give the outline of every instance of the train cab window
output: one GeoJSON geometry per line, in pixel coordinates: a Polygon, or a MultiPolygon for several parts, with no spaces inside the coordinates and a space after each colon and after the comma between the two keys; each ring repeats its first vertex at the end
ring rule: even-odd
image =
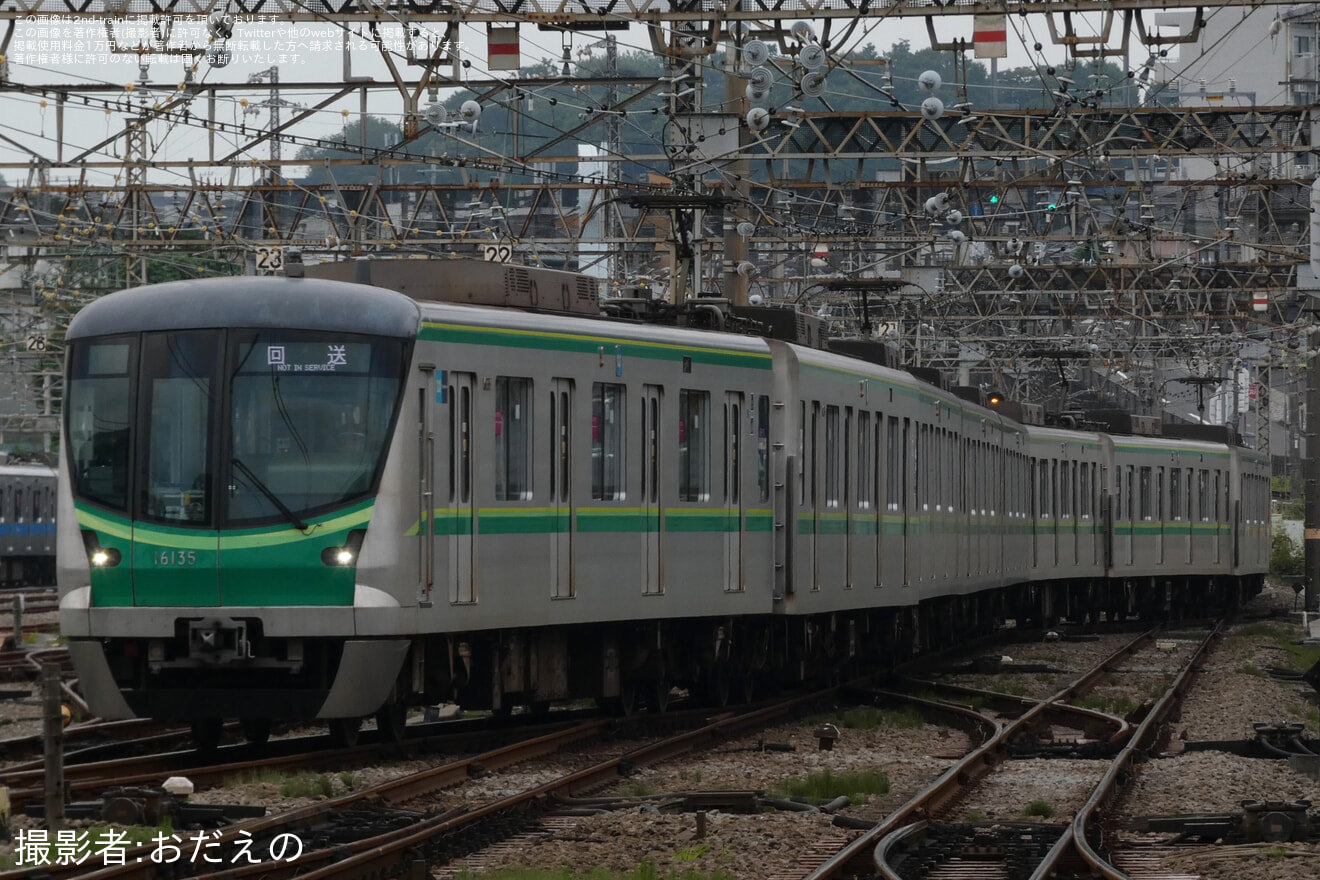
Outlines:
{"type": "Polygon", "coordinates": [[[872,502],[871,448],[870,413],[865,411],[857,413],[857,505],[859,509],[869,509],[872,502]]]}
{"type": "Polygon", "coordinates": [[[764,502],[769,500],[770,494],[769,447],[770,398],[766,395],[757,395],[756,435],[757,439],[757,473],[759,496],[759,500],[764,502]]]}
{"type": "Polygon", "coordinates": [[[136,336],[71,342],[69,346],[69,377],[64,406],[68,444],[68,463],[73,491],[76,497],[115,511],[127,512],[132,389],[131,372],[136,369],[136,336]]]}
{"type": "Polygon", "coordinates": [[[215,331],[145,334],[139,392],[139,431],[146,436],[144,461],[139,463],[139,515],[149,520],[198,526],[212,523],[212,498],[209,490],[212,428],[218,396],[215,392],[220,340],[215,331]]]}
{"type": "Polygon", "coordinates": [[[683,501],[704,501],[709,499],[710,479],[709,392],[681,389],[679,396],[678,448],[679,466],[679,499],[683,501]]]}
{"type": "Polygon", "coordinates": [[[619,384],[593,382],[592,404],[592,498],[598,500],[620,500],[626,498],[625,478],[626,420],[626,386],[619,384]]]}
{"type": "Polygon", "coordinates": [[[532,379],[497,376],[495,387],[494,439],[495,443],[495,500],[529,500],[532,496],[532,379]]]}
{"type": "Polygon", "coordinates": [[[825,416],[825,472],[826,508],[837,508],[840,503],[840,452],[839,447],[840,415],[838,406],[827,406],[825,416]]]}

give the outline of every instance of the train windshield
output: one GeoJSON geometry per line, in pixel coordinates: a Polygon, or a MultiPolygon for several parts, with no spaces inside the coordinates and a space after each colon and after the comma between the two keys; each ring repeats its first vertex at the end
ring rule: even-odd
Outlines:
{"type": "Polygon", "coordinates": [[[366,494],[375,483],[399,398],[404,342],[344,335],[281,331],[231,333],[230,446],[228,464],[228,523],[247,524],[283,519],[293,523],[303,514],[345,503],[366,494]]]}
{"type": "Polygon", "coordinates": [[[303,527],[302,517],[364,498],[375,486],[399,399],[406,340],[308,331],[192,330],[79,340],[71,344],[67,410],[71,479],[78,498],[137,519],[195,528],[287,522],[303,527]]]}

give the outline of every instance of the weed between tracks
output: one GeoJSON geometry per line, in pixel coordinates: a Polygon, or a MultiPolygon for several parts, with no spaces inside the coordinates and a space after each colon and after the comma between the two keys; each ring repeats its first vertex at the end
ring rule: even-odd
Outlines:
{"type": "Polygon", "coordinates": [[[852,729],[865,731],[885,727],[900,729],[920,729],[926,723],[919,710],[911,707],[896,709],[882,709],[866,706],[849,707],[840,713],[819,713],[808,718],[806,723],[810,725],[818,725],[826,723],[834,723],[846,729],[852,729]]]}
{"type": "Polygon", "coordinates": [[[792,780],[776,791],[776,795],[788,797],[804,797],[811,803],[831,800],[841,795],[847,795],[854,804],[866,803],[868,795],[881,795],[889,793],[890,782],[886,774],[879,771],[856,771],[836,774],[828,768],[822,771],[811,773],[804,779],[792,780]]]}
{"type": "MultiPolygon", "coordinates": [[[[226,785],[245,785],[256,784],[278,786],[279,794],[284,797],[311,798],[319,796],[334,797],[334,782],[327,774],[315,774],[304,771],[292,775],[287,773],[270,769],[257,769],[226,780],[226,785]]],[[[351,790],[355,783],[355,775],[350,771],[343,771],[337,775],[345,790],[351,790]]]]}

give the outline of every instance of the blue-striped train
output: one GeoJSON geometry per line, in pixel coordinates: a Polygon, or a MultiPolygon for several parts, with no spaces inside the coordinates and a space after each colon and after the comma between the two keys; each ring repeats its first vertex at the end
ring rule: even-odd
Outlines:
{"type": "Polygon", "coordinates": [[[56,507],[57,473],[45,454],[0,454],[0,587],[54,586],[56,579],[56,507]]]}
{"type": "MultiPolygon", "coordinates": [[[[1268,468],[1259,454],[1219,441],[1041,426],[1031,407],[997,408],[862,359],[758,336],[601,318],[591,278],[495,264],[400,262],[366,266],[386,288],[318,278],[252,278],[179,282],[116,292],[86,307],[69,325],[59,506],[61,625],[92,709],[101,716],[189,719],[200,741],[215,740],[221,719],[242,718],[249,738],[266,737],[271,718],[326,719],[340,739],[353,739],[364,716],[400,735],[406,707],[449,699],[497,710],[574,698],[662,709],[676,686],[713,703],[749,697],[759,682],[831,675],[859,658],[899,658],[1005,624],[1132,614],[1154,616],[1239,602],[1260,589],[1267,562],[1268,468]]],[[[700,299],[685,315],[720,324],[726,313],[700,299]]]]}

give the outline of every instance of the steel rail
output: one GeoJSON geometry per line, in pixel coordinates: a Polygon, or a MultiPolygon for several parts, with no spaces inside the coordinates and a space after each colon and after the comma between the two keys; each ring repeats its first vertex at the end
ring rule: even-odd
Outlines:
{"type": "Polygon", "coordinates": [[[1097,853],[1090,843],[1087,831],[1092,828],[1100,807],[1116,794],[1122,776],[1130,772],[1139,750],[1155,746],[1160,730],[1184,698],[1192,678],[1199,670],[1212,642],[1222,637],[1222,620],[1202,641],[1175,680],[1137,728],[1134,735],[1121,751],[1089,799],[1078,812],[1069,830],[1078,852],[1090,867],[1106,880],[1128,880],[1128,875],[1118,869],[1097,853]]]}
{"type": "Polygon", "coordinates": [[[845,875],[846,868],[852,862],[865,860],[867,849],[872,850],[889,835],[949,803],[988,772],[1006,750],[1010,739],[1029,727],[1045,714],[1051,703],[1066,701],[1089,688],[1110,672],[1113,666],[1154,638],[1158,629],[1152,629],[1141,634],[1102,660],[1072,683],[1034,706],[1017,719],[1002,725],[996,734],[947,770],[931,785],[890,814],[881,822],[855,839],[810,874],[807,880],[835,880],[845,875]]]}

